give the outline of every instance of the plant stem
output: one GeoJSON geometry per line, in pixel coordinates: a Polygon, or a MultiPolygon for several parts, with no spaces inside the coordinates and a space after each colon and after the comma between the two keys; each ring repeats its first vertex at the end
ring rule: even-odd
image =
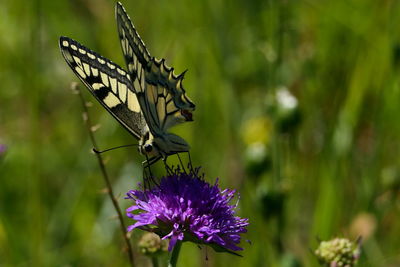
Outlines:
{"type": "Polygon", "coordinates": [[[182,244],[182,242],[178,240],[174,247],[171,253],[171,255],[169,259],[168,266],[169,267],[176,267],[177,262],[179,255],[182,244]]]}
{"type": "Polygon", "coordinates": [[[152,265],[154,267],[159,267],[158,260],[158,258],[156,257],[151,257],[152,265]]]}
{"type": "MultiPolygon", "coordinates": [[[[132,247],[128,237],[125,225],[123,218],[122,213],[118,204],[118,202],[114,195],[109,177],[107,172],[105,166],[103,159],[100,153],[95,153],[101,170],[102,175],[106,184],[107,191],[115,209],[117,214],[124,240],[126,244],[126,248],[131,266],[134,267],[134,256],[132,251],[132,247]]],[[[89,115],[88,109],[80,88],[75,82],[72,86],[73,90],[75,90],[80,97],[83,109],[83,118],[91,141],[94,149],[98,150],[97,144],[92,130],[92,126],[89,115]]]]}

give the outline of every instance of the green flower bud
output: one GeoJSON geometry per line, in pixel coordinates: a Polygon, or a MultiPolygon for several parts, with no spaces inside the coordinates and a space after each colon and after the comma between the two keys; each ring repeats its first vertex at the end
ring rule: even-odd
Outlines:
{"type": "Polygon", "coordinates": [[[159,236],[153,233],[145,233],[141,238],[138,243],[138,246],[140,250],[140,252],[148,256],[158,256],[160,253],[165,252],[168,250],[168,240],[161,240],[159,236]]]}
{"type": "Polygon", "coordinates": [[[315,252],[315,254],[318,258],[322,266],[323,265],[333,267],[351,267],[355,266],[359,257],[360,253],[360,247],[359,242],[352,242],[345,238],[337,238],[327,241],[321,241],[319,246],[315,252]]]}

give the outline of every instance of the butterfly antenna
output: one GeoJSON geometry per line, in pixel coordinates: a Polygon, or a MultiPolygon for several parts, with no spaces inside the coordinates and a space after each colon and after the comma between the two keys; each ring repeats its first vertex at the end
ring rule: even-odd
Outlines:
{"type": "Polygon", "coordinates": [[[124,145],[111,148],[100,151],[95,148],[92,149],[94,153],[99,154],[113,150],[121,148],[129,147],[134,146],[138,146],[138,144],[132,144],[128,145],[124,145]]]}

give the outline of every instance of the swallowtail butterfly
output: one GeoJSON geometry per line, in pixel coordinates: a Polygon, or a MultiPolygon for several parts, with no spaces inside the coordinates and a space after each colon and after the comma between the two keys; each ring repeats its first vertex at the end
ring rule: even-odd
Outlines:
{"type": "Polygon", "coordinates": [[[144,163],[151,164],[162,158],[166,159],[168,155],[189,151],[189,146],[185,140],[178,136],[167,132],[170,127],[183,122],[192,121],[192,112],[195,108],[194,103],[187,97],[182,84],[184,73],[176,76],[171,68],[166,65],[164,59],[159,60],[151,56],[133,25],[123,6],[117,2],[115,11],[119,35],[124,56],[129,71],[126,71],[116,64],[68,37],[60,37],[59,43],[62,54],[69,66],[94,96],[112,116],[126,128],[133,136],[139,140],[139,152],[148,158],[144,163]]]}

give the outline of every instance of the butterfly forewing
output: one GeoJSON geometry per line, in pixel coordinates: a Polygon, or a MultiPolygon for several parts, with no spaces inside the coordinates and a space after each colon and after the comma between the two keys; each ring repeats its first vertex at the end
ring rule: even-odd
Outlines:
{"type": "MultiPolygon", "coordinates": [[[[167,92],[173,100],[175,105],[180,109],[184,109],[190,112],[195,109],[195,105],[186,95],[182,85],[183,75],[175,76],[173,72],[173,68],[166,66],[164,59],[158,60],[151,56],[122,5],[118,2],[116,5],[116,17],[118,30],[122,49],[129,72],[131,76],[141,76],[141,71],[144,71],[145,77],[145,82],[158,85],[162,88],[167,90],[167,92]]],[[[135,88],[137,91],[145,89],[143,87],[135,88]]]]}
{"type": "Polygon", "coordinates": [[[116,5],[116,16],[117,24],[121,45],[125,60],[127,64],[129,73],[133,75],[137,73],[140,74],[142,68],[147,68],[150,61],[151,57],[148,51],[136,30],[133,25],[123,6],[119,2],[116,5]]]}
{"type": "Polygon", "coordinates": [[[145,134],[147,127],[146,121],[143,115],[129,75],[121,68],[116,64],[85,47],[72,39],[65,37],[60,37],[60,47],[63,55],[68,64],[75,73],[86,86],[89,90],[108,111],[130,132],[138,139],[145,134]]]}

